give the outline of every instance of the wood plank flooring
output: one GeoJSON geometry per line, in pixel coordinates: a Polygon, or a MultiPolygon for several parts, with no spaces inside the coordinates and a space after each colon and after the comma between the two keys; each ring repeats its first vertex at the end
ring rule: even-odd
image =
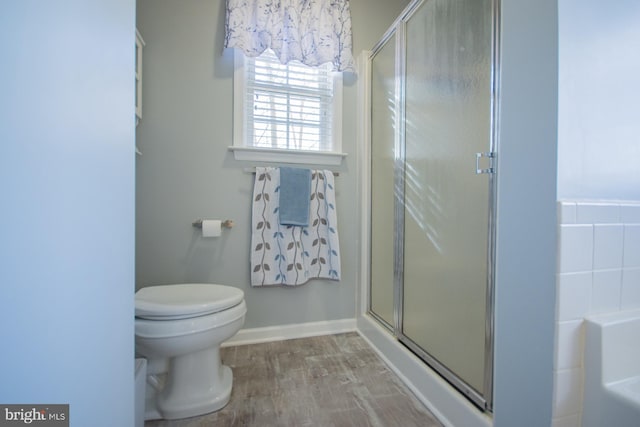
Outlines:
{"type": "Polygon", "coordinates": [[[199,417],[173,421],[161,420],[145,422],[145,427],[248,426],[264,427],[281,426],[346,427],[350,426],[393,427],[433,427],[442,425],[413,395],[358,334],[351,333],[222,348],[222,362],[233,369],[234,382],[231,400],[227,406],[220,411],[199,417]]]}

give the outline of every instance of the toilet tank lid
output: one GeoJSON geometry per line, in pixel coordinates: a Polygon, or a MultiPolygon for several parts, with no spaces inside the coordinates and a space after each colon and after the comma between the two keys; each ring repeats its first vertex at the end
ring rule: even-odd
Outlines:
{"type": "Polygon", "coordinates": [[[135,316],[148,319],[177,318],[193,317],[218,312],[239,304],[244,299],[244,292],[240,289],[230,286],[201,283],[191,283],[187,284],[181,284],[150,286],[139,289],[135,295],[135,316]]]}

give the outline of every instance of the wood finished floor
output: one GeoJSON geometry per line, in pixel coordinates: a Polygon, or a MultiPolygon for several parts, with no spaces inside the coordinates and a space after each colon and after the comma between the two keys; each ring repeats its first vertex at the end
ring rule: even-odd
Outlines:
{"type": "Polygon", "coordinates": [[[442,425],[415,397],[356,332],[334,335],[222,348],[222,362],[233,369],[234,381],[231,399],[228,405],[220,411],[199,417],[173,421],[161,420],[145,422],[145,427],[246,426],[270,427],[277,426],[347,427],[351,426],[392,427],[429,427],[442,425]]]}

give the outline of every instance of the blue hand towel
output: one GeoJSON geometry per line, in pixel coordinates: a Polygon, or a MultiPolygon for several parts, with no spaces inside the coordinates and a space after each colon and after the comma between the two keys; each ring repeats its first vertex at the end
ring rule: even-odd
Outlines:
{"type": "Polygon", "coordinates": [[[282,167],[280,170],[280,179],[279,218],[280,225],[308,226],[309,218],[310,199],[311,173],[309,169],[282,167]]]}

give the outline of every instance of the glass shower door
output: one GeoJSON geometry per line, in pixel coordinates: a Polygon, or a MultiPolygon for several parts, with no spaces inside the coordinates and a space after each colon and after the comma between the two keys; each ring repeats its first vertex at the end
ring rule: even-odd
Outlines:
{"type": "Polygon", "coordinates": [[[394,211],[394,175],[396,157],[397,123],[396,119],[398,106],[396,95],[396,35],[394,31],[384,40],[382,45],[375,52],[371,60],[371,85],[370,89],[371,109],[371,183],[371,234],[370,293],[369,310],[390,328],[394,326],[394,261],[395,218],[394,211]]]}
{"type": "Polygon", "coordinates": [[[486,395],[491,392],[486,372],[490,358],[491,338],[487,331],[489,296],[491,176],[477,173],[476,153],[491,152],[492,11],[491,0],[427,0],[415,9],[405,25],[405,127],[403,276],[402,315],[400,339],[479,405],[484,405],[486,395]]]}

